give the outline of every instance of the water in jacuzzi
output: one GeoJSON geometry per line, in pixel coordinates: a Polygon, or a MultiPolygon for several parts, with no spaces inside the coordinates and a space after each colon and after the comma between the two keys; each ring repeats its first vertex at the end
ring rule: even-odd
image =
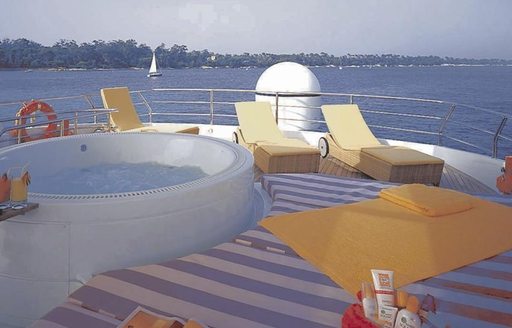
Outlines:
{"type": "Polygon", "coordinates": [[[173,166],[163,165],[153,162],[139,163],[100,164],[83,168],[72,167],[63,169],[55,174],[40,177],[34,176],[28,191],[37,193],[74,195],[99,194],[122,193],[149,190],[176,185],[206,177],[207,175],[199,166],[173,166]]]}

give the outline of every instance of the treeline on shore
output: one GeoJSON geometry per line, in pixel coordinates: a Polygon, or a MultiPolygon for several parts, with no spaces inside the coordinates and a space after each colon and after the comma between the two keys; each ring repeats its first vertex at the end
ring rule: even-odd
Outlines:
{"type": "MultiPolygon", "coordinates": [[[[354,55],[334,56],[326,53],[274,54],[267,53],[253,54],[246,53],[240,54],[219,54],[206,50],[190,50],[184,45],[175,44],[169,48],[163,43],[155,49],[159,66],[163,68],[188,68],[209,66],[214,67],[267,67],[282,61],[291,61],[310,66],[362,66],[366,65],[379,66],[425,66],[448,65],[512,65],[512,60],[496,59],[473,59],[431,56],[408,56],[388,54],[376,55],[354,55]]],[[[151,61],[152,51],[150,47],[144,44],[139,44],[134,40],[119,40],[109,41],[95,40],[89,43],[78,44],[73,40],[62,40],[51,46],[46,46],[23,38],[14,40],[4,39],[0,41],[0,68],[22,69],[53,68],[103,69],[119,68],[148,67],[151,61]]]]}

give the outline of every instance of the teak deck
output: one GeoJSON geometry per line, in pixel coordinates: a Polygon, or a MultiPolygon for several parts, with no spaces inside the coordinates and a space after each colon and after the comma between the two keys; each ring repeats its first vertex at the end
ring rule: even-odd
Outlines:
{"type": "MultiPolygon", "coordinates": [[[[494,190],[470,176],[449,165],[445,164],[443,170],[440,186],[446,188],[468,193],[487,194],[498,194],[494,190]]],[[[321,160],[319,173],[321,173],[338,176],[358,178],[365,178],[369,179],[371,178],[362,173],[334,158],[330,156],[321,160]]]]}
{"type": "MultiPolygon", "coordinates": [[[[462,172],[451,166],[445,164],[441,180],[440,187],[451,189],[467,193],[497,195],[497,192],[467,174],[462,172]]],[[[372,178],[331,156],[329,156],[325,158],[321,158],[320,162],[319,173],[342,177],[346,177],[368,179],[372,178]]],[[[259,180],[263,172],[256,167],[254,168],[255,181],[259,180]]]]}

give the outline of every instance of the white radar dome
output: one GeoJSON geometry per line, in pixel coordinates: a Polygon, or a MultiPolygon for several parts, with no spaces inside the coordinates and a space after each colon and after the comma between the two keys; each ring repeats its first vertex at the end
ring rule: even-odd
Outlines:
{"type": "Polygon", "coordinates": [[[321,105],[321,97],[317,93],[321,92],[320,84],[312,71],[306,67],[300,64],[292,62],[281,62],[270,67],[263,72],[258,80],[256,87],[256,101],[267,101],[271,103],[275,114],[277,109],[277,113],[279,120],[279,126],[286,130],[307,130],[311,129],[311,123],[304,120],[318,119],[319,111],[317,108],[321,105]]]}

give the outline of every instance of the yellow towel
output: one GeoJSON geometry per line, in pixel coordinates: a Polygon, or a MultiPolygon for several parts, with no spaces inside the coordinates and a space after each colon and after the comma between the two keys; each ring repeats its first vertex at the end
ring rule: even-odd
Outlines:
{"type": "Polygon", "coordinates": [[[350,292],[355,293],[360,289],[362,281],[371,281],[370,269],[387,269],[395,271],[395,282],[398,287],[461,267],[512,249],[512,208],[474,198],[474,209],[446,216],[441,219],[426,220],[424,216],[382,199],[377,199],[343,206],[284,215],[265,219],[260,224],[290,246],[302,257],[350,292]]]}
{"type": "Polygon", "coordinates": [[[117,326],[117,328],[135,328],[139,327],[150,328],[177,328],[184,327],[185,323],[181,318],[175,317],[169,317],[157,314],[146,309],[140,306],[138,306],[135,310],[130,313],[126,319],[117,326]]]}
{"type": "Polygon", "coordinates": [[[430,187],[420,184],[406,184],[401,186],[381,190],[379,196],[384,199],[424,215],[433,217],[446,215],[466,211],[473,208],[472,197],[463,193],[441,188],[434,187],[430,187]]]}
{"type": "MultiPolygon", "coordinates": [[[[183,327],[184,328],[208,328],[208,326],[202,323],[195,319],[189,319],[183,327]]],[[[171,328],[173,328],[172,326],[171,328]]]]}

